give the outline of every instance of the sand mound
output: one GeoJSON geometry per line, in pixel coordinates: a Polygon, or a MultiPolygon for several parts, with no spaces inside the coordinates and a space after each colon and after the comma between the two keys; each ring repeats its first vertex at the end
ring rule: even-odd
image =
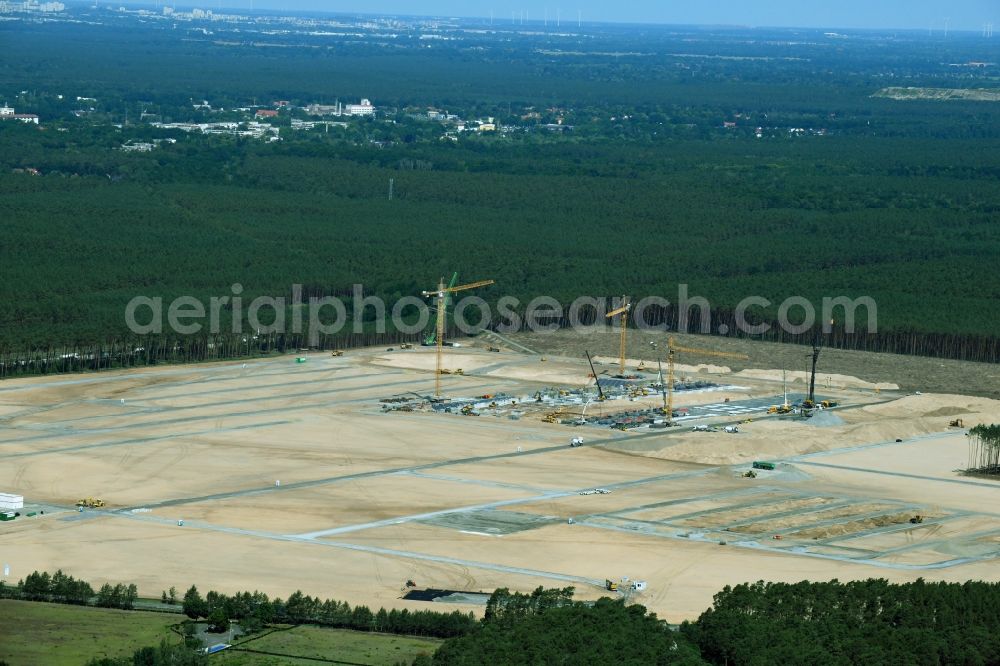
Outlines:
{"type": "Polygon", "coordinates": [[[806,423],[813,426],[824,427],[828,427],[844,425],[846,421],[834,412],[823,411],[813,415],[806,423]]]}
{"type": "MultiPolygon", "coordinates": [[[[817,387],[846,388],[857,388],[887,390],[899,390],[899,385],[892,383],[873,383],[852,376],[836,374],[817,373],[817,387]]],[[[784,375],[786,381],[790,383],[809,383],[810,373],[805,371],[789,371],[758,369],[747,369],[739,372],[733,376],[761,380],[776,381],[781,382],[784,375]]]]}
{"type": "Polygon", "coordinates": [[[825,527],[807,529],[790,534],[791,538],[804,539],[825,539],[852,534],[878,528],[908,523],[913,515],[909,513],[894,513],[865,519],[841,523],[825,527]]]}
{"type": "Polygon", "coordinates": [[[936,410],[931,411],[924,414],[925,417],[942,417],[964,415],[974,413],[967,409],[958,407],[943,407],[936,410]]]}
{"type": "MultiPolygon", "coordinates": [[[[686,364],[675,364],[675,368],[678,373],[690,373],[695,374],[699,373],[710,374],[729,374],[733,371],[727,366],[721,366],[709,364],[688,365],[686,364]]],[[[642,361],[635,359],[626,359],[626,368],[630,370],[635,370],[640,364],[644,365],[644,372],[654,374],[658,373],[656,361],[642,361]]],[[[619,367],[619,359],[610,357],[600,356],[594,356],[593,360],[595,364],[619,367]]],[[[664,363],[664,373],[666,373],[666,366],[664,363]]]]}
{"type": "Polygon", "coordinates": [[[958,415],[977,417],[973,420],[983,422],[1000,422],[1000,401],[984,398],[977,398],[966,396],[942,394],[922,394],[906,396],[890,402],[868,406],[859,410],[867,415],[881,417],[930,418],[943,418],[958,415]]]}

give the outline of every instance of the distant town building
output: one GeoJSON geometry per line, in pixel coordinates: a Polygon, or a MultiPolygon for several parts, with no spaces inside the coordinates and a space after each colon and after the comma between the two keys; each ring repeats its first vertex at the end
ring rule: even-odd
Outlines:
{"type": "Polygon", "coordinates": [[[344,113],[351,116],[367,116],[374,115],[375,111],[375,108],[369,99],[362,99],[360,104],[349,104],[344,107],[344,113]]]}
{"type": "Polygon", "coordinates": [[[60,2],[53,2],[39,3],[35,0],[29,0],[21,2],[0,2],[0,12],[20,11],[31,12],[60,12],[65,10],[65,5],[60,2]]]}
{"type": "Polygon", "coordinates": [[[19,120],[25,123],[38,125],[39,121],[39,117],[34,114],[17,114],[14,108],[5,106],[0,107],[0,120],[8,120],[10,119],[19,120]]]}
{"type": "Polygon", "coordinates": [[[311,104],[304,108],[308,114],[317,116],[336,115],[340,115],[341,108],[339,104],[335,105],[329,105],[311,104]]]}
{"type": "Polygon", "coordinates": [[[260,109],[256,111],[255,117],[260,118],[270,118],[277,117],[279,114],[277,110],[264,109],[260,109]]]}

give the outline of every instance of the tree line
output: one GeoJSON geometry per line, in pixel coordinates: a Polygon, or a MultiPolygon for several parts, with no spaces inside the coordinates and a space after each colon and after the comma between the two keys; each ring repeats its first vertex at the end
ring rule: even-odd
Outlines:
{"type": "Polygon", "coordinates": [[[203,597],[195,585],[183,595],[183,612],[191,619],[206,619],[216,628],[227,627],[230,621],[238,621],[244,632],[258,631],[268,624],[307,624],[360,631],[443,638],[465,634],[475,625],[474,614],[457,612],[416,611],[379,608],[376,612],[366,605],[351,606],[348,602],[309,596],[298,590],[286,599],[272,598],[261,592],[241,592],[231,595],[210,591],[203,597]]]}

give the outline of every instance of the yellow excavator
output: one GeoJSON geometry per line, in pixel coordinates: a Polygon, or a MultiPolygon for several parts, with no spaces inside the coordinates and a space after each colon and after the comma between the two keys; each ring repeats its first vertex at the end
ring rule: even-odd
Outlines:
{"type": "Polygon", "coordinates": [[[93,498],[85,498],[77,501],[75,506],[82,508],[101,508],[105,506],[105,502],[101,499],[93,498]]]}

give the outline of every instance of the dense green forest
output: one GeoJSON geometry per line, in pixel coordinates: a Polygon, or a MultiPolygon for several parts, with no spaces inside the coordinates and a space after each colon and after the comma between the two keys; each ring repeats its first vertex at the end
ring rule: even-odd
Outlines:
{"type": "MultiPolygon", "coordinates": [[[[997,87],[995,69],[954,68],[948,62],[1000,60],[997,47],[966,37],[945,43],[864,34],[832,46],[819,36],[775,31],[764,40],[737,31],[595,28],[579,54],[559,37],[466,31],[457,45],[428,48],[413,33],[386,49],[378,33],[366,41],[293,34],[268,36],[269,47],[244,37],[237,43],[101,15],[104,25],[0,24],[0,40],[12,50],[30,49],[38,57],[0,61],[0,98],[43,117],[41,126],[0,122],[0,351],[12,364],[27,349],[74,350],[127,337],[124,308],[132,297],[227,296],[238,282],[247,300],[258,295],[288,296],[293,284],[303,284],[306,295],[349,295],[354,283],[390,301],[420,292],[451,272],[497,280],[483,298],[552,296],[566,304],[578,296],[653,295],[676,300],[680,283],[717,309],[712,331],[745,296],[762,295],[775,305],[753,311],[758,318],[773,319],[778,303],[789,297],[872,297],[878,305],[878,336],[836,336],[842,346],[996,361],[1000,357],[997,262],[1000,257],[1000,171],[994,158],[1000,145],[1000,105],[985,102],[905,102],[871,97],[883,86],[997,87]],[[253,98],[329,102],[336,98],[371,96],[385,114],[326,132],[294,132],[282,119],[279,143],[159,130],[139,120],[147,110],[166,121],[207,121],[188,101],[208,98],[215,105],[249,104],[253,98]],[[429,106],[526,125],[521,131],[446,140],[442,129],[411,112],[429,106]],[[174,137],[149,153],[123,153],[123,142],[174,137]],[[575,129],[557,134],[530,128],[557,116],[575,129]],[[92,114],[73,115],[80,94],[95,98],[92,114]],[[631,56],[600,56],[612,47],[631,56]]],[[[140,340],[118,346],[155,347],[140,340]]]]}
{"type": "Polygon", "coordinates": [[[1000,662],[1000,586],[994,583],[927,583],[922,580],[898,586],[874,579],[866,581],[783,584],[764,582],[728,587],[715,596],[714,605],[695,621],[683,624],[678,634],[640,605],[625,606],[620,600],[603,599],[591,605],[571,600],[572,590],[538,590],[529,596],[498,589],[482,623],[467,635],[447,640],[432,658],[432,664],[625,664],[800,665],[906,665],[994,664],[1000,662]]]}

